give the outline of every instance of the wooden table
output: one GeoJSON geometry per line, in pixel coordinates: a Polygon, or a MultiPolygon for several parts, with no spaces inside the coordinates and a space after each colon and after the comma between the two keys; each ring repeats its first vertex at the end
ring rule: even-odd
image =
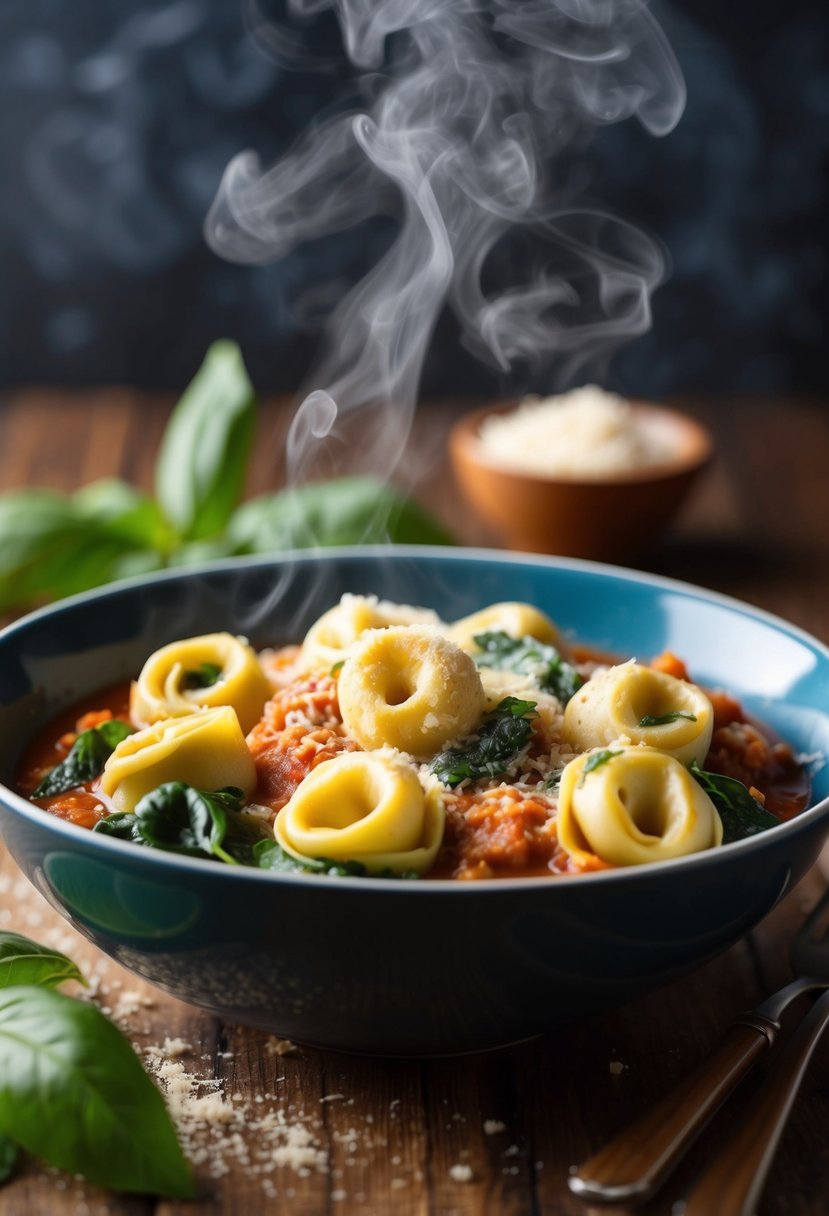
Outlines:
{"type": "MultiPolygon", "coordinates": [[[[144,1213],[289,1213],[301,1216],[471,1216],[489,1212],[515,1216],[574,1216],[586,1210],[566,1191],[567,1166],[589,1153],[707,1054],[727,1022],[788,979],[787,950],[793,932],[826,883],[816,868],[754,932],[723,956],[682,981],[611,1015],[513,1049],[480,1056],[428,1062],[381,1062],[301,1049],[292,1051],[264,1033],[228,1024],[157,992],[104,957],[59,919],[5,858],[0,859],[0,925],[67,949],[93,979],[93,993],[140,1049],[179,1039],[170,1063],[224,1097],[224,1123],[191,1122],[183,1129],[195,1157],[200,1199],[188,1205],[111,1195],[28,1162],[0,1193],[1,1216],[128,1216],[144,1213]]],[[[683,402],[715,432],[718,456],[673,533],[649,559],[649,568],[733,594],[782,615],[829,642],[829,411],[819,402],[723,399],[683,402]]],[[[0,407],[0,489],[29,484],[71,489],[99,475],[121,475],[148,487],[170,401],[118,389],[85,394],[35,390],[10,396],[0,407]]],[[[779,1150],[761,1209],[766,1216],[819,1216],[829,1209],[829,1046],[819,1049],[779,1150]]],[[[436,402],[420,409],[409,449],[423,470],[419,494],[467,542],[494,540],[462,509],[444,463],[444,433],[464,402],[436,402]]],[[[643,1210],[651,1216],[670,1212],[730,1123],[750,1104],[760,1078],[752,1078],[699,1142],[665,1197],[643,1210]]],[[[251,492],[279,484],[286,409],[275,403],[263,408],[251,492]]]]}

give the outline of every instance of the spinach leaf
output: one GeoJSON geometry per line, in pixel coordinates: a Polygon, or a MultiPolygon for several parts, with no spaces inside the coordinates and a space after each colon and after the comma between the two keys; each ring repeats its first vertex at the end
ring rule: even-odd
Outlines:
{"type": "Polygon", "coordinates": [[[505,771],[531,739],[533,730],[530,718],[536,716],[534,702],[508,697],[502,700],[491,713],[486,716],[477,734],[467,744],[445,750],[433,759],[429,769],[443,784],[453,788],[468,778],[474,780],[485,776],[498,777],[505,771]]]}
{"type": "Polygon", "coordinates": [[[58,1168],[79,1173],[100,1186],[126,1191],[157,1194],[175,1198],[192,1198],[195,1193],[192,1178],[160,1094],[143,1069],[131,1045],[94,1005],[73,999],[46,988],[27,985],[0,990],[0,1132],[37,1157],[58,1168]]]}
{"type": "Polygon", "coordinates": [[[53,796],[79,787],[99,776],[116,746],[132,732],[132,727],[117,718],[102,723],[83,732],[79,735],[66,758],[46,776],[31,796],[34,799],[53,796]]]}
{"type": "Polygon", "coordinates": [[[17,1161],[19,1153],[17,1145],[7,1136],[0,1134],[0,1184],[4,1183],[11,1175],[17,1161]]]}
{"type": "Polygon", "coordinates": [[[369,874],[364,864],[355,860],[338,861],[324,858],[308,858],[303,864],[282,849],[278,842],[272,839],[260,840],[254,848],[254,863],[263,869],[281,873],[322,873],[339,876],[376,877],[392,878],[404,880],[416,880],[420,878],[419,874],[413,871],[398,874],[389,870],[369,874]]]}
{"type": "Polygon", "coordinates": [[[474,640],[482,653],[474,655],[477,666],[511,671],[530,676],[540,688],[555,695],[563,706],[567,703],[584,682],[582,678],[573,666],[564,660],[555,647],[542,643],[531,637],[516,638],[503,631],[491,631],[475,636],[474,640]]]}
{"type": "Polygon", "coordinates": [[[228,864],[257,865],[254,851],[257,844],[270,835],[267,825],[256,816],[242,812],[244,792],[231,786],[215,792],[200,791],[182,782],[169,782],[148,793],[138,803],[134,812],[112,815],[99,821],[93,830],[166,851],[216,858],[228,864]]]}
{"type": "Polygon", "coordinates": [[[640,728],[643,727],[651,727],[671,724],[681,719],[696,722],[697,718],[695,714],[683,711],[670,711],[661,715],[655,715],[649,714],[643,715],[638,724],[640,728]]]}
{"type": "Polygon", "coordinates": [[[689,770],[708,795],[718,812],[723,824],[723,844],[746,838],[779,825],[779,820],[751,795],[747,787],[737,779],[703,770],[694,759],[689,770]]]}
{"type": "Polygon", "coordinates": [[[84,978],[74,962],[61,953],[13,932],[0,932],[0,989],[16,985],[27,984],[54,987],[69,979],[85,983],[84,978]]]}
{"type": "Polygon", "coordinates": [[[586,776],[595,771],[615,757],[622,754],[621,751],[612,751],[608,749],[604,749],[600,751],[592,753],[584,765],[581,774],[579,782],[579,786],[583,785],[586,776]]]}
{"type": "Polygon", "coordinates": [[[156,494],[162,510],[180,538],[189,541],[212,537],[224,528],[241,496],[254,423],[255,396],[238,347],[231,341],[218,341],[210,347],[198,372],[175,407],[163,437],[156,470],[156,494]]]}
{"type": "Polygon", "coordinates": [[[227,528],[235,553],[263,553],[293,548],[370,543],[450,544],[454,541],[441,524],[415,502],[375,478],[363,475],[310,484],[250,500],[236,511],[227,528]]]}
{"type": "Polygon", "coordinates": [[[198,689],[210,687],[216,684],[222,674],[222,668],[217,664],[210,662],[203,662],[198,669],[184,671],[183,685],[187,689],[198,689]]]}

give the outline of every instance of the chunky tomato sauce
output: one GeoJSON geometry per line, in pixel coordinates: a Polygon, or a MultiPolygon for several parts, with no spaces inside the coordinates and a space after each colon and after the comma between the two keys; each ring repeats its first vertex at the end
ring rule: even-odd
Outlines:
{"type": "MultiPolygon", "coordinates": [[[[577,868],[557,840],[554,795],[531,776],[518,784],[493,784],[493,788],[444,790],[446,823],[442,847],[429,877],[467,879],[568,873],[577,868]]],[[[252,801],[275,814],[287,803],[305,776],[321,763],[343,752],[359,750],[359,745],[345,735],[337,699],[337,675],[316,673],[291,680],[289,673],[290,648],[270,660],[272,677],[282,681],[246,740],[257,771],[257,786],[252,801]]],[[[790,819],[808,806],[809,784],[806,771],[797,761],[790,746],[744,714],[741,704],[727,692],[709,693],[715,712],[715,727],[705,769],[739,779],[780,821],[790,819]]],[[[18,789],[29,798],[45,775],[66,757],[80,732],[114,717],[129,722],[129,686],[118,684],[50,722],[29,744],[18,771],[18,789]]],[[[94,782],[54,797],[35,800],[44,810],[88,829],[113,810],[94,782]]],[[[591,667],[613,659],[582,646],[573,649],[572,657],[588,673],[591,667]]],[[[652,666],[682,679],[689,678],[683,662],[669,653],[654,660],[652,666]]],[[[579,871],[612,868],[597,857],[580,860],[579,871]]]]}

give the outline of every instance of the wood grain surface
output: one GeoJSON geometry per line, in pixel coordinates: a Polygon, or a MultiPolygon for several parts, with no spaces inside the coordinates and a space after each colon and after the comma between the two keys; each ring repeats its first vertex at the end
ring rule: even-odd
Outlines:
{"type": "MultiPolygon", "coordinates": [[[[0,925],[64,948],[92,980],[91,996],[119,1023],[154,1070],[176,1074],[222,1118],[188,1117],[180,1127],[198,1179],[198,1199],[185,1205],[111,1194],[28,1161],[0,1192],[0,1216],[146,1216],[268,1213],[301,1216],[581,1216],[588,1210],[566,1190],[567,1167],[588,1155],[708,1053],[729,1021],[789,978],[788,943],[827,882],[817,866],[759,927],[723,956],[664,990],[614,1013],[500,1052],[439,1061],[405,1062],[353,1058],[287,1045],[263,1033],[221,1021],[155,990],[103,956],[56,915],[0,851],[0,925]]],[[[681,402],[714,430],[717,456],[671,534],[647,559],[646,568],[723,591],[776,612],[829,642],[829,411],[823,402],[723,399],[681,402]]],[[[50,389],[19,392],[0,403],[0,490],[28,484],[73,489],[97,476],[120,475],[150,488],[155,453],[172,402],[121,388],[69,394],[50,389]]],[[[760,1209],[763,1216],[826,1216],[829,1204],[829,1042],[820,1046],[782,1141],[760,1209]]],[[[414,424],[408,468],[422,500],[469,544],[495,541],[460,503],[445,460],[445,434],[452,419],[475,402],[446,401],[421,406],[414,424]]],[[[663,1195],[641,1210],[649,1216],[665,1216],[688,1190],[726,1130],[750,1107],[763,1075],[757,1072],[707,1129],[663,1195]]],[[[277,401],[263,406],[250,492],[278,486],[288,409],[277,401]]]]}

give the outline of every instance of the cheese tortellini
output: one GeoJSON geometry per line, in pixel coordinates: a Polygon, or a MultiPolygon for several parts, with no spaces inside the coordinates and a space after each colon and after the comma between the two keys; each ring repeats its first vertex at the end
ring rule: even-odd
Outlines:
{"type": "Polygon", "coordinates": [[[515,638],[529,637],[548,645],[557,645],[560,639],[557,627],[547,615],[532,605],[521,602],[500,602],[482,609],[451,624],[445,631],[447,636],[464,650],[475,654],[478,649],[474,641],[475,636],[490,632],[504,632],[515,638]]]}
{"type": "Polygon", "coordinates": [[[631,661],[596,672],[570,700],[565,709],[564,732],[566,738],[578,751],[604,746],[621,739],[631,743],[652,746],[689,765],[694,759],[701,765],[709,749],[713,728],[713,710],[710,700],[700,688],[689,682],[631,661]]]}
{"type": "Polygon", "coordinates": [[[340,671],[338,690],[340,710],[346,730],[366,751],[388,745],[421,760],[432,757],[447,741],[471,732],[481,720],[486,698],[479,674],[472,658],[433,628],[413,626],[395,626],[367,632],[351,649],[340,671]]]}
{"type": "Polygon", "coordinates": [[[367,630],[383,628],[396,625],[425,624],[439,625],[437,613],[429,609],[397,604],[379,599],[375,596],[364,596],[345,593],[338,604],[331,608],[310,627],[303,640],[299,660],[300,666],[305,669],[318,667],[329,670],[345,658],[350,648],[367,630]]]}
{"type": "Polygon", "coordinates": [[[119,811],[132,811],[143,796],[168,781],[180,781],[198,788],[212,791],[231,786],[241,789],[249,797],[256,785],[256,769],[235,712],[229,705],[164,720],[128,736],[114,750],[105,765],[100,781],[101,790],[119,811]]]}
{"type": "Polygon", "coordinates": [[[577,864],[586,861],[591,854],[614,866],[630,866],[665,860],[705,850],[721,844],[723,832],[721,820],[711,800],[689,771],[674,757],[645,746],[624,746],[584,753],[566,765],[561,779],[557,828],[559,842],[577,864]]]}
{"type": "Polygon", "coordinates": [[[171,643],[154,652],[146,662],[131,691],[130,710],[134,721],[146,725],[168,718],[184,716],[205,708],[229,705],[236,711],[243,732],[247,733],[260,718],[264,704],[270,698],[270,685],[251,646],[243,639],[228,633],[214,633],[171,643]]]}
{"type": "Polygon", "coordinates": [[[413,768],[391,750],[347,753],[319,764],[301,783],[290,800],[278,813],[274,827],[276,840],[283,850],[299,860],[323,858],[339,861],[360,861],[369,872],[422,873],[433,864],[443,836],[445,811],[437,792],[425,793],[413,768]]]}

